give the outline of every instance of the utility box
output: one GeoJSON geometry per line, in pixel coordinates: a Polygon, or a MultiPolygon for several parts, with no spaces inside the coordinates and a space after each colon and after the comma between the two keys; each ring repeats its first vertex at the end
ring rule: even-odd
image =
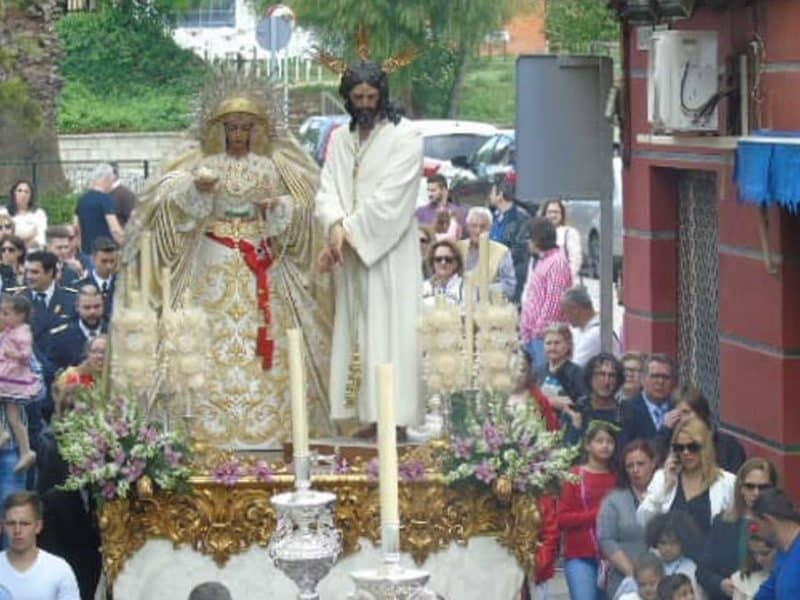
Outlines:
{"type": "Polygon", "coordinates": [[[654,131],[660,133],[685,132],[718,132],[719,126],[717,93],[719,89],[718,33],[714,31],[688,31],[667,30],[653,32],[650,42],[648,72],[648,119],[654,131]]]}

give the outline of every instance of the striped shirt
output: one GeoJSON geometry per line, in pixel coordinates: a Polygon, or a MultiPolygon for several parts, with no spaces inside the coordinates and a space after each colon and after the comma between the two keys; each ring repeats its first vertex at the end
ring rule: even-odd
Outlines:
{"type": "Polygon", "coordinates": [[[525,301],[522,310],[520,325],[520,333],[522,341],[526,343],[537,337],[541,337],[545,329],[553,323],[566,321],[561,305],[564,292],[572,286],[572,276],[569,264],[562,251],[558,248],[554,248],[543,253],[529,274],[524,295],[525,301]]]}

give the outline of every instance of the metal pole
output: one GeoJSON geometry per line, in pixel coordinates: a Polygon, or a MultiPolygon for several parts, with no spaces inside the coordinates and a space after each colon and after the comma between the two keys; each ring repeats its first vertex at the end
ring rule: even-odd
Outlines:
{"type": "Polygon", "coordinates": [[[284,51],[284,68],[283,77],[284,81],[283,98],[283,106],[284,128],[288,131],[289,123],[289,68],[288,45],[287,45],[284,51]]]}
{"type": "MultiPolygon", "coordinates": [[[[604,351],[613,352],[613,239],[614,235],[613,182],[613,159],[607,166],[606,170],[607,176],[602,183],[601,196],[600,237],[600,310],[601,332],[601,346],[604,351]]],[[[603,81],[612,81],[610,76],[604,77],[603,70],[610,68],[611,61],[605,61],[598,59],[598,99],[606,98],[607,90],[603,89],[603,81]]],[[[605,118],[603,112],[599,110],[600,132],[611,127],[609,123],[605,118]]]]}

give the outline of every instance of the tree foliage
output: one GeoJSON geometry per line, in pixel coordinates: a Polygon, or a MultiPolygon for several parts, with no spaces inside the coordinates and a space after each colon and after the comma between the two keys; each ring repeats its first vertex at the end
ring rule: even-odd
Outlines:
{"type": "Polygon", "coordinates": [[[373,55],[378,58],[388,57],[411,44],[425,52],[424,56],[409,68],[393,77],[394,93],[412,102],[406,109],[429,116],[442,116],[453,111],[452,100],[457,94],[466,62],[486,35],[501,28],[517,11],[537,5],[534,0],[391,0],[294,0],[292,5],[297,13],[299,25],[312,28],[325,48],[344,55],[351,59],[355,57],[355,33],[360,26],[366,27],[371,34],[373,55]]]}
{"type": "Polygon", "coordinates": [[[592,44],[599,42],[617,42],[620,34],[618,18],[607,2],[599,0],[547,0],[546,29],[550,47],[553,51],[569,53],[580,53],[592,50],[592,44]]]}

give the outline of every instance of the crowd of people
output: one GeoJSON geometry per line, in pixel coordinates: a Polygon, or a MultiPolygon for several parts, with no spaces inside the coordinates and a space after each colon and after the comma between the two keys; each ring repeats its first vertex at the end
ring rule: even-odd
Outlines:
{"type": "Polygon", "coordinates": [[[78,199],[74,223],[49,226],[47,213],[37,205],[34,183],[23,179],[12,185],[7,206],[0,213],[0,447],[0,498],[5,498],[5,551],[0,557],[0,600],[5,586],[13,598],[93,598],[101,573],[100,542],[92,499],[87,492],[66,492],[57,487],[67,479],[68,469],[60,454],[52,425],[70,411],[80,390],[92,388],[102,376],[106,365],[107,331],[112,312],[118,257],[124,226],[136,202],[133,192],[121,183],[115,165],[101,164],[92,171],[90,188],[78,199]]]}
{"type": "Polygon", "coordinates": [[[502,179],[493,184],[486,207],[463,208],[448,196],[446,179],[436,175],[428,180],[429,203],[417,211],[427,278],[423,288],[423,302],[430,305],[438,294],[455,304],[465,304],[464,275],[476,267],[479,235],[489,233],[489,269],[494,287],[520,308],[520,341],[531,364],[524,385],[551,429],[563,429],[565,442],[581,446],[584,458],[571,470],[577,482],[564,485],[560,495],[539,499],[542,524],[536,567],[521,597],[547,598],[547,586],[561,557],[572,600],[800,599],[800,513],[780,486],[776,468],[766,459],[748,456],[735,438],[717,429],[708,399],[692,384],[677,385],[676,365],[669,355],[623,351],[616,339],[613,353],[601,351],[600,318],[586,289],[579,284],[583,256],[578,232],[567,224],[567,208],[558,198],[543,203],[538,215],[530,215],[514,201],[511,187],[502,179]]]}

